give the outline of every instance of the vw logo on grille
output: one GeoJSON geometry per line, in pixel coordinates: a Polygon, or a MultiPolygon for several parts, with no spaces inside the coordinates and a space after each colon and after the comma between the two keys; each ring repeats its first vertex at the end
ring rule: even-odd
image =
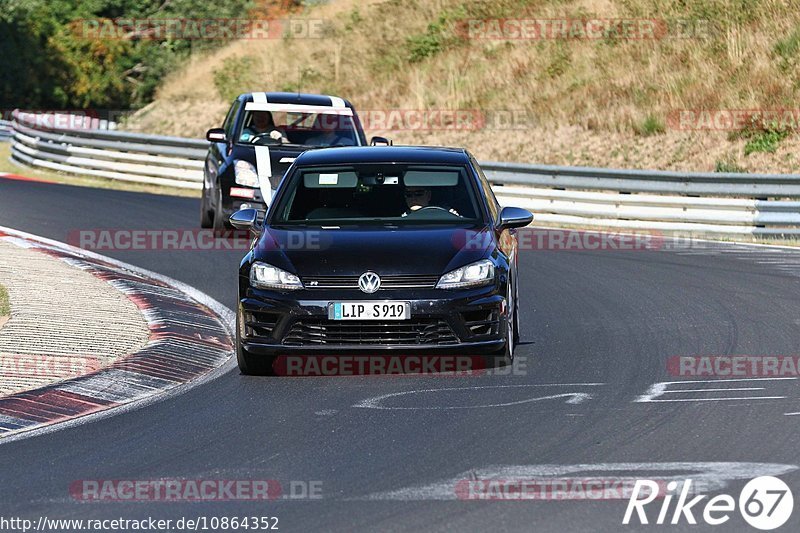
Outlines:
{"type": "Polygon", "coordinates": [[[381,282],[380,277],[375,273],[369,271],[364,273],[359,277],[358,284],[361,291],[365,293],[373,293],[380,289],[381,282]]]}

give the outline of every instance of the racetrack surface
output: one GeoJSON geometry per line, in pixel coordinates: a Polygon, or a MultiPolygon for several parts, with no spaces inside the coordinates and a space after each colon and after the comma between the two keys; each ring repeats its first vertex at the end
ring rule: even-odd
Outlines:
{"type": "MultiPolygon", "coordinates": [[[[510,466],[590,464],[595,476],[614,477],[613,463],[650,464],[654,471],[633,470],[633,477],[663,478],[675,473],[673,462],[800,464],[798,417],[800,398],[796,380],[676,385],[685,389],[746,387],[751,390],[666,394],[659,398],[683,398],[691,401],[649,403],[635,402],[657,382],[680,380],[667,373],[667,358],[678,355],[799,355],[800,338],[800,253],[724,244],[707,244],[684,251],[523,251],[520,258],[521,342],[516,357],[525,357],[527,374],[472,377],[435,376],[312,378],[264,378],[240,376],[236,369],[182,394],[133,411],[21,441],[0,444],[0,516],[67,518],[172,518],[206,516],[278,516],[280,531],[600,531],[670,529],[666,526],[621,526],[626,501],[503,502],[443,500],[441,491],[403,490],[456,480],[510,466]],[[321,481],[323,499],[310,501],[167,503],[76,502],[69,494],[70,483],[86,479],[164,479],[259,479],[321,481]],[[373,402],[383,406],[426,409],[371,409],[356,405],[386,394],[422,390],[373,402]],[[583,394],[579,403],[573,395],[527,402],[535,397],[583,394]]],[[[199,200],[0,179],[0,224],[65,242],[73,229],[196,229],[199,200]]],[[[180,280],[234,308],[237,266],[243,251],[109,251],[101,253],[180,280]]],[[[753,531],[735,512],[723,530],[753,531]]],[[[800,495],[800,470],[780,476],[800,495]]],[[[737,497],[745,480],[732,480],[721,490],[737,497]]],[[[800,529],[799,511],[782,530],[800,529]]],[[[684,523],[677,529],[698,531],[684,523]]]]}

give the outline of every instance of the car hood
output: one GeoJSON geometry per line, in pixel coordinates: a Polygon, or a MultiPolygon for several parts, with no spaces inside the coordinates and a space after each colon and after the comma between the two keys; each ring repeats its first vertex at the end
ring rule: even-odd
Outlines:
{"type": "Polygon", "coordinates": [[[268,227],[259,240],[254,253],[254,259],[268,263],[301,276],[343,276],[358,275],[370,269],[381,275],[439,275],[487,256],[495,246],[495,239],[492,231],[487,227],[463,226],[406,226],[389,228],[385,227],[325,229],[314,227],[295,229],[268,227]]]}

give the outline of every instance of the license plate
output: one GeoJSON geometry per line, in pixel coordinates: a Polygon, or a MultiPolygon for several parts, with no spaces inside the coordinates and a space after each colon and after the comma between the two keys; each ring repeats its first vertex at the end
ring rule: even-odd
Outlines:
{"type": "Polygon", "coordinates": [[[352,301],[348,302],[335,302],[330,304],[328,309],[329,319],[336,320],[404,320],[410,318],[410,302],[384,301],[352,301]]]}

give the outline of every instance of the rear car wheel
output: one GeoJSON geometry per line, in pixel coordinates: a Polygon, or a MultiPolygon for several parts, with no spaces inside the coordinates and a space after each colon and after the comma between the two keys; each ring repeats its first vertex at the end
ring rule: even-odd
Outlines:
{"type": "Polygon", "coordinates": [[[216,234],[221,234],[227,229],[226,224],[224,218],[224,214],[222,203],[222,192],[218,190],[217,196],[217,200],[214,207],[213,214],[213,229],[216,234]]]}
{"type": "Polygon", "coordinates": [[[244,348],[241,341],[240,332],[240,319],[237,312],[236,354],[238,367],[242,375],[255,375],[259,376],[274,375],[273,364],[275,357],[271,356],[265,356],[251,353],[244,348]]]}
{"type": "Polygon", "coordinates": [[[202,194],[201,198],[200,217],[200,222],[201,228],[207,229],[212,228],[213,224],[213,215],[209,206],[207,196],[207,192],[204,185],[202,194]]]}

